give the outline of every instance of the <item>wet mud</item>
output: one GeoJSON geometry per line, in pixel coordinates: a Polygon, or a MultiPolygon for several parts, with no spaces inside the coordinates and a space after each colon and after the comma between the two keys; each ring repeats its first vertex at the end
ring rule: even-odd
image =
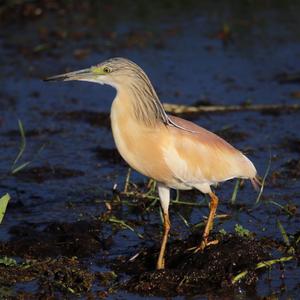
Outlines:
{"type": "Polygon", "coordinates": [[[258,278],[258,274],[255,270],[255,265],[259,262],[270,258],[269,249],[260,241],[250,238],[245,238],[235,235],[230,235],[223,237],[219,236],[219,243],[208,247],[203,253],[199,252],[195,252],[194,248],[200,240],[200,236],[193,235],[186,241],[179,240],[169,243],[165,261],[166,265],[166,270],[154,270],[155,264],[160,249],[154,248],[148,248],[140,251],[135,259],[131,259],[128,257],[120,259],[113,265],[116,271],[125,273],[131,276],[131,279],[122,286],[129,291],[145,295],[154,295],[164,297],[170,297],[180,295],[195,295],[210,292],[223,293],[225,294],[233,291],[233,286],[232,282],[233,277],[243,271],[248,270],[248,274],[244,280],[244,285],[252,289],[258,278]]]}

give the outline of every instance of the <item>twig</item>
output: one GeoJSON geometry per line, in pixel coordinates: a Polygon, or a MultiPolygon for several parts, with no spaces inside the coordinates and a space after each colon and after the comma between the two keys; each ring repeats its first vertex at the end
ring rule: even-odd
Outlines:
{"type": "Polygon", "coordinates": [[[265,111],[270,110],[283,112],[281,111],[289,111],[293,110],[297,111],[300,110],[300,104],[270,104],[236,105],[222,105],[200,106],[202,105],[196,106],[180,105],[176,104],[164,103],[163,106],[167,112],[176,113],[180,114],[181,113],[203,113],[218,112],[222,112],[227,113],[225,112],[242,111],[265,111]]]}

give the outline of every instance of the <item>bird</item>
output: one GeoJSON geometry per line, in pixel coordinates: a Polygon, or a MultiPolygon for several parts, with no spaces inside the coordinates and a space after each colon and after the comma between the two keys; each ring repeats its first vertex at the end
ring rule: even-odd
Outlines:
{"type": "Polygon", "coordinates": [[[85,69],[53,76],[44,79],[48,81],[85,81],[109,85],[116,89],[116,95],[112,103],[110,115],[112,132],[116,146],[120,154],[130,167],[142,174],[156,181],[158,193],[163,214],[163,231],[160,249],[155,269],[160,270],[165,268],[165,253],[171,224],[169,216],[170,189],[185,190],[196,189],[204,194],[208,194],[210,198],[210,208],[201,241],[197,246],[195,250],[202,251],[211,244],[217,243],[217,241],[209,241],[209,234],[212,227],[219,200],[216,194],[212,191],[211,186],[235,178],[249,179],[256,189],[260,183],[255,166],[243,153],[217,135],[194,123],[172,115],[167,114],[149,78],[140,66],[126,58],[114,57],[85,69]]]}

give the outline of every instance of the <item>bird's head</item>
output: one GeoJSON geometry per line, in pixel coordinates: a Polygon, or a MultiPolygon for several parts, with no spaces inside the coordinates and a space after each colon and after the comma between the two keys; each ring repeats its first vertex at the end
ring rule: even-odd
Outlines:
{"type": "Polygon", "coordinates": [[[93,82],[112,86],[117,89],[118,94],[121,90],[126,92],[128,97],[122,97],[125,99],[130,99],[133,109],[135,117],[139,120],[149,125],[157,124],[158,119],[159,120],[166,124],[170,122],[149,79],[143,70],[136,64],[128,59],[118,57],[109,59],[99,64],[92,66],[89,68],[45,78],[46,81],[72,81],[72,80],[93,82]]]}
{"type": "Polygon", "coordinates": [[[89,68],[71,72],[49,77],[44,80],[49,81],[74,81],[72,80],[93,82],[101,84],[107,84],[116,88],[134,83],[136,80],[148,78],[140,67],[133,62],[127,59],[123,58],[111,58],[99,64],[92,66],[89,68]]]}

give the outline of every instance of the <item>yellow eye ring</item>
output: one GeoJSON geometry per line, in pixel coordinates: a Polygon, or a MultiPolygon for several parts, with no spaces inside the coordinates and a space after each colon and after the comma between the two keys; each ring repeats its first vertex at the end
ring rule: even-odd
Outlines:
{"type": "Polygon", "coordinates": [[[103,70],[104,73],[110,73],[111,71],[112,70],[108,67],[104,67],[103,70]]]}

